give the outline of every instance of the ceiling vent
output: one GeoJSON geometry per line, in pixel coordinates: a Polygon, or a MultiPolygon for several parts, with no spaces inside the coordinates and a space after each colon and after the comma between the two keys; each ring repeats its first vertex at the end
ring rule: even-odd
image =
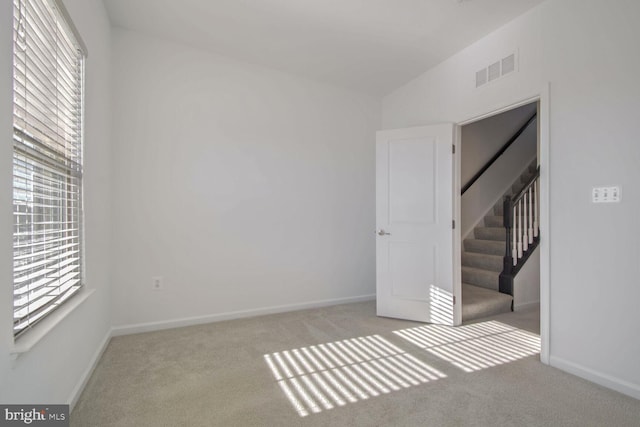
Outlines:
{"type": "Polygon", "coordinates": [[[501,66],[500,61],[499,61],[492,64],[488,67],[488,79],[490,82],[495,80],[499,78],[501,75],[501,66]]]}
{"type": "Polygon", "coordinates": [[[475,73],[477,74],[476,75],[476,87],[479,87],[487,83],[487,69],[485,68],[475,73]]]}
{"type": "Polygon", "coordinates": [[[501,73],[503,76],[511,72],[515,71],[515,54],[512,54],[502,59],[501,62],[502,68],[501,73]]]}
{"type": "Polygon", "coordinates": [[[516,58],[516,53],[513,53],[499,60],[492,63],[487,67],[477,71],[475,81],[476,89],[486,84],[497,80],[506,75],[515,71],[517,63],[516,58]]]}

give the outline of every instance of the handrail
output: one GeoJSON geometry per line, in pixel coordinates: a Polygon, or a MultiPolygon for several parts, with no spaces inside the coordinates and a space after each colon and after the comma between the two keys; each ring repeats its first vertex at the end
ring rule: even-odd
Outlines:
{"type": "Polygon", "coordinates": [[[527,121],[498,151],[462,188],[461,195],[463,195],[493,164],[519,137],[526,129],[537,117],[537,113],[534,113],[527,121]]]}

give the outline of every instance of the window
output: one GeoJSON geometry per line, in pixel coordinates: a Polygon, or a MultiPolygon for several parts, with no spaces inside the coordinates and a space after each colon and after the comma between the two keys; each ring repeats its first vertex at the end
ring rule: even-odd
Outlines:
{"type": "Polygon", "coordinates": [[[83,64],[85,55],[72,28],[65,19],[66,13],[52,0],[14,0],[14,43],[13,66],[14,103],[13,118],[13,211],[14,215],[13,254],[14,336],[18,336],[61,305],[81,289],[83,282],[82,147],[83,64]]]}

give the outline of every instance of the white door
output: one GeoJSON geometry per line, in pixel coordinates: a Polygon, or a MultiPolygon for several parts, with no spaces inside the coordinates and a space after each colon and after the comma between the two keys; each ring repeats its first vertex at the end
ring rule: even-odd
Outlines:
{"type": "Polygon", "coordinates": [[[437,125],[377,132],[376,163],[376,262],[377,315],[447,325],[454,325],[454,274],[453,261],[454,235],[452,223],[454,219],[453,198],[453,124],[437,125]]]}

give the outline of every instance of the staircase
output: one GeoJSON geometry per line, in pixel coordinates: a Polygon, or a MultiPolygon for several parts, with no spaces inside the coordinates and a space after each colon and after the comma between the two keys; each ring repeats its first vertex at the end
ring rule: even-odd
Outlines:
{"type": "Polygon", "coordinates": [[[474,319],[511,311],[513,300],[511,295],[498,292],[499,286],[499,277],[504,265],[503,263],[506,247],[506,233],[503,216],[503,200],[504,196],[518,194],[535,173],[538,161],[534,161],[526,168],[518,179],[512,185],[510,191],[506,192],[484,219],[483,224],[475,227],[473,233],[474,238],[464,239],[462,258],[462,319],[466,322],[474,319]]]}

